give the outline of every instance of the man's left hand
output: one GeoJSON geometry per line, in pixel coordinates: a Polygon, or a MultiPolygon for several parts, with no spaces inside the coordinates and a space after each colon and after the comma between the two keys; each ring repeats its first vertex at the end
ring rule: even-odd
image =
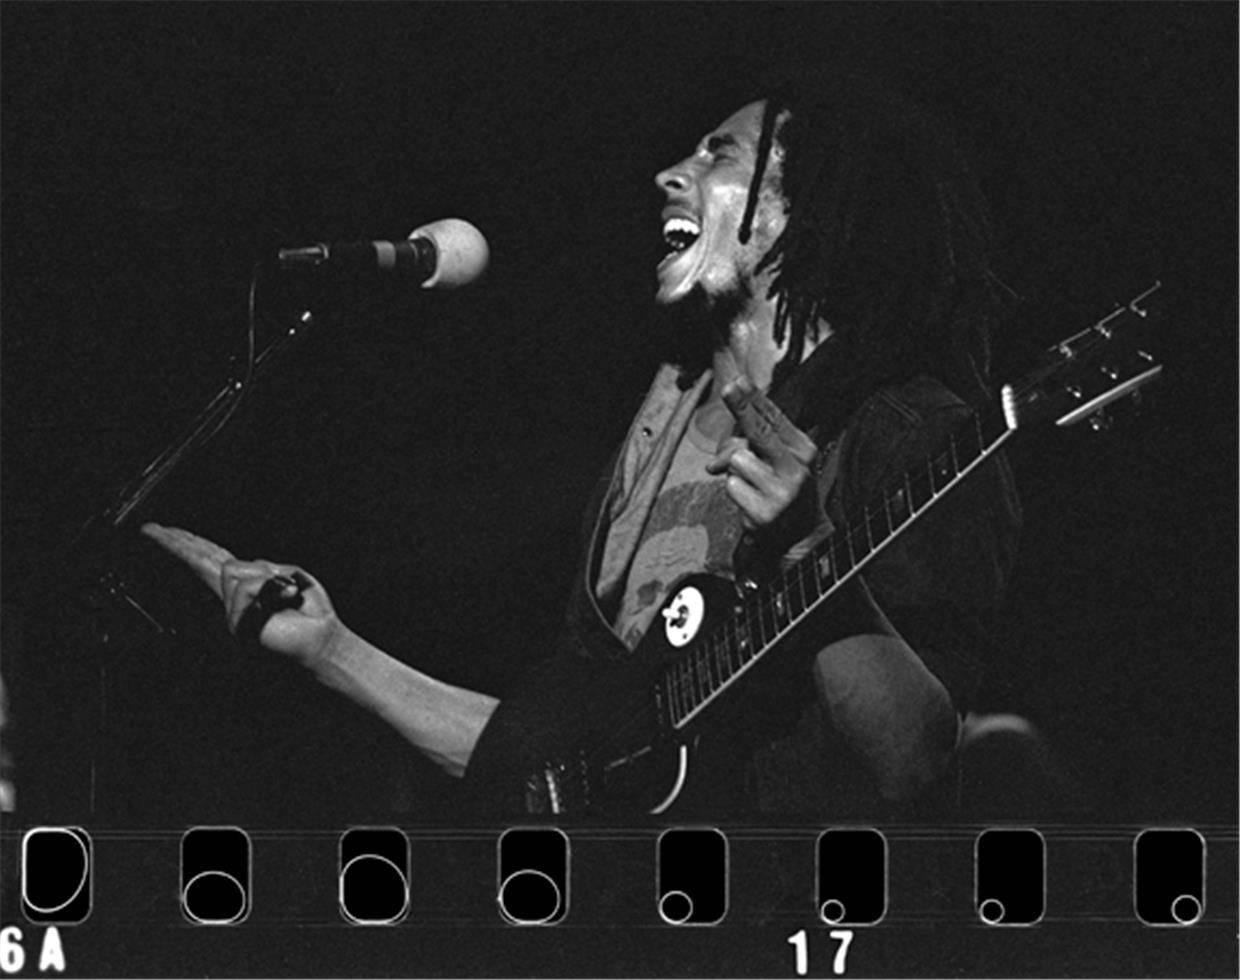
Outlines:
{"type": "Polygon", "coordinates": [[[810,437],[796,427],[767,396],[742,377],[729,383],[722,393],[725,403],[737,421],[739,432],[725,441],[706,470],[713,474],[727,473],[727,491],[741,510],[743,524],[750,530],[770,525],[793,503],[804,484],[818,450],[810,437]]]}

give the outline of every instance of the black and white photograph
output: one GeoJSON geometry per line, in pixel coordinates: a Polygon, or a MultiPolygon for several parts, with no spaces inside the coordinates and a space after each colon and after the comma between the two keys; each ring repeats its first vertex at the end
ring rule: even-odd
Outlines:
{"type": "Polygon", "coordinates": [[[561,2],[7,2],[0,9],[0,966],[4,976],[203,977],[1236,976],[1238,957],[1238,609],[1237,6],[1220,2],[561,2]]]}

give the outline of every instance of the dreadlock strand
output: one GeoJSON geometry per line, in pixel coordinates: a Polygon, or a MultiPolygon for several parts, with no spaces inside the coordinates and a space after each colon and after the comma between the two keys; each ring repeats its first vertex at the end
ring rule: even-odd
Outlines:
{"type": "Polygon", "coordinates": [[[768,159],[773,143],[775,124],[780,108],[769,98],[764,105],[761,132],[756,154],[755,166],[747,196],[746,206],[738,236],[740,244],[746,244],[751,237],[752,225],[766,169],[768,159]]]}

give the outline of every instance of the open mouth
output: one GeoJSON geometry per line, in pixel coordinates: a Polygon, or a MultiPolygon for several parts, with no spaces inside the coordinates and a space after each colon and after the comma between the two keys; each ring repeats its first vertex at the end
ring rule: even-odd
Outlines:
{"type": "Polygon", "coordinates": [[[677,216],[666,219],[663,225],[662,234],[664,242],[670,249],[669,255],[681,253],[693,245],[701,235],[701,228],[697,223],[687,218],[677,216]]]}

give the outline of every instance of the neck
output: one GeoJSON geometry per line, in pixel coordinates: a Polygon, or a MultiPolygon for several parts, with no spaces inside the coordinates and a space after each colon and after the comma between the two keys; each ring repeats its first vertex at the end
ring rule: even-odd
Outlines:
{"type": "Polygon", "coordinates": [[[753,304],[732,319],[728,332],[728,342],[715,349],[712,364],[714,374],[710,399],[721,399],[723,388],[741,373],[760,391],[767,392],[771,385],[776,368],[785,356],[793,356],[804,362],[820,343],[830,337],[830,330],[826,322],[820,322],[817,336],[811,333],[806,339],[803,349],[794,353],[789,350],[791,330],[778,345],[774,339],[775,303],[769,300],[753,304]]]}
{"type": "Polygon", "coordinates": [[[712,400],[721,398],[723,387],[742,374],[759,390],[764,392],[769,389],[776,366],[787,349],[787,343],[776,345],[774,338],[775,304],[769,300],[750,304],[736,315],[729,325],[727,342],[716,349],[712,363],[714,371],[711,395],[712,400]]]}

